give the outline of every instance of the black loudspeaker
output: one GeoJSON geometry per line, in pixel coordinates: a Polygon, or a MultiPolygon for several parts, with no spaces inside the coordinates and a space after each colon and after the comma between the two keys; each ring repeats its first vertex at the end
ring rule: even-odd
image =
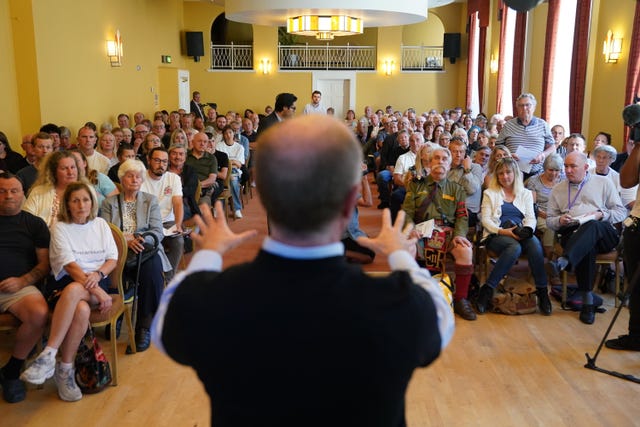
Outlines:
{"type": "Polygon", "coordinates": [[[199,62],[201,56],[204,56],[203,33],[201,32],[185,32],[186,36],[187,56],[193,56],[195,62],[199,62]]]}
{"type": "Polygon", "coordinates": [[[460,57],[461,43],[461,33],[444,33],[443,48],[443,58],[449,58],[451,63],[454,64],[456,59],[460,57]]]}
{"type": "Polygon", "coordinates": [[[510,8],[518,12],[526,12],[534,8],[544,0],[503,0],[506,5],[510,8]]]}

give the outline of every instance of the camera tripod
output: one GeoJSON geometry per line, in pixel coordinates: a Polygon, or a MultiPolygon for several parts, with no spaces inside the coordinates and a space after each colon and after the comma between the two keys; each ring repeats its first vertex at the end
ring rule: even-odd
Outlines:
{"type": "Polygon", "coordinates": [[[623,307],[627,304],[632,291],[640,278],[640,268],[636,268],[633,277],[628,282],[623,292],[615,296],[620,299],[620,303],[597,349],[593,357],[590,356],[589,353],[585,353],[587,362],[584,366],[585,368],[590,369],[616,377],[640,384],[640,378],[634,376],[629,374],[625,374],[615,371],[602,368],[596,366],[596,360],[612,329],[623,307]]]}

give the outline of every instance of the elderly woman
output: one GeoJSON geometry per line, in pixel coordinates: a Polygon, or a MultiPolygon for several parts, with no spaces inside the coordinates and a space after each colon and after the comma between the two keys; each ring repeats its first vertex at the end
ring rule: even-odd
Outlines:
{"type": "MultiPolygon", "coordinates": [[[[122,230],[127,242],[129,256],[134,257],[145,249],[145,243],[152,244],[152,238],[148,236],[146,241],[139,233],[150,232],[161,242],[163,238],[163,231],[160,210],[156,196],[140,191],[140,187],[146,176],[146,169],[141,161],[134,159],[124,161],[118,170],[118,174],[122,187],[122,193],[105,199],[102,205],[101,216],[118,227],[122,230]]],[[[150,346],[150,329],[151,321],[157,309],[164,284],[163,272],[171,269],[165,254],[160,246],[160,250],[141,265],[139,279],[139,297],[136,328],[136,346],[138,351],[144,351],[150,346]]]]}
{"type": "Polygon", "coordinates": [[[595,166],[590,168],[589,172],[597,175],[609,177],[611,179],[619,193],[624,206],[631,210],[635,202],[638,185],[631,188],[623,188],[620,183],[620,177],[618,173],[609,166],[616,160],[617,154],[616,150],[612,146],[603,144],[596,147],[592,152],[595,162],[595,166]]]}
{"type": "Polygon", "coordinates": [[[75,156],[78,167],[78,174],[80,178],[87,179],[92,185],[98,200],[98,205],[100,207],[105,198],[118,194],[119,192],[115,184],[110,180],[108,176],[93,169],[90,169],[84,153],[77,149],[74,149],[70,152],[75,156]]]}
{"type": "Polygon", "coordinates": [[[516,161],[511,158],[502,158],[497,164],[493,172],[489,187],[484,192],[481,214],[483,229],[483,240],[488,250],[498,254],[497,261],[486,282],[480,289],[476,304],[479,313],[484,313],[488,307],[497,286],[523,252],[527,255],[529,267],[533,275],[538,297],[538,308],[543,315],[550,315],[552,309],[548,294],[542,247],[539,240],[533,235],[536,225],[532,192],[524,187],[522,175],[516,161]]]}
{"type": "Polygon", "coordinates": [[[7,137],[4,133],[0,131],[0,171],[4,171],[14,173],[14,174],[19,170],[29,165],[28,164],[24,157],[17,153],[12,150],[7,137]]]}
{"type": "MultiPolygon", "coordinates": [[[[555,232],[546,226],[546,222],[547,214],[546,214],[549,197],[554,186],[562,180],[563,160],[559,154],[553,153],[546,158],[543,164],[543,173],[532,176],[526,181],[525,187],[533,193],[534,201],[537,206],[537,228],[543,232],[542,243],[545,255],[547,259],[551,259],[555,237],[555,232]]],[[[551,278],[553,284],[560,284],[557,276],[551,278]]]]}
{"type": "Polygon", "coordinates": [[[50,154],[41,166],[38,178],[31,189],[28,197],[22,209],[42,218],[50,228],[57,220],[60,202],[67,185],[79,180],[78,165],[75,157],[70,151],[58,151],[50,154]]]}
{"type": "Polygon", "coordinates": [[[114,134],[110,132],[107,132],[100,135],[98,142],[96,151],[103,155],[109,159],[109,167],[111,167],[118,163],[118,159],[116,155],[116,138],[114,134]]]}
{"type": "Polygon", "coordinates": [[[45,348],[30,366],[21,376],[22,380],[41,385],[47,378],[54,376],[60,399],[67,401],[76,401],[82,398],[82,394],[76,383],[73,364],[77,349],[89,325],[89,317],[92,305],[104,312],[111,307],[112,299],[107,292],[110,286],[109,273],[115,268],[118,256],[118,251],[109,226],[102,218],[96,217],[98,207],[96,199],[88,184],[81,182],[75,182],[68,185],[63,194],[58,214],[58,220],[51,230],[50,259],[54,280],[48,282],[44,293],[50,305],[54,307],[49,338],[45,348]],[[56,355],[59,349],[61,357],[60,363],[56,364],[56,355]]]}

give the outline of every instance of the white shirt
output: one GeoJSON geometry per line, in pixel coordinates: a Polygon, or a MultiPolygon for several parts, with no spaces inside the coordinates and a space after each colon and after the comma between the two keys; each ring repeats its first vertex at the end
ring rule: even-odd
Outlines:
{"type": "Polygon", "coordinates": [[[154,195],[158,198],[162,220],[163,222],[175,221],[175,214],[173,210],[173,197],[176,196],[182,197],[183,195],[181,178],[176,174],[171,172],[166,172],[157,180],[150,177],[148,171],[147,176],[141,186],[140,190],[147,193],[154,195]]]}
{"type": "Polygon", "coordinates": [[[408,172],[411,167],[415,167],[416,163],[416,153],[409,151],[399,156],[396,162],[394,170],[394,175],[397,174],[404,176],[405,173],[408,172]]]}
{"type": "Polygon", "coordinates": [[[110,162],[109,158],[94,150],[94,152],[91,156],[87,156],[87,162],[89,169],[93,169],[106,175],[107,175],[110,167],[110,162]]]}
{"type": "Polygon", "coordinates": [[[308,105],[307,103],[304,109],[303,114],[326,114],[326,108],[321,105],[322,104],[314,105],[313,103],[309,103],[308,105]]]}
{"type": "Polygon", "coordinates": [[[239,143],[235,142],[230,146],[223,142],[216,143],[216,150],[227,154],[230,160],[235,160],[239,162],[244,165],[245,162],[244,149],[239,143]]]}

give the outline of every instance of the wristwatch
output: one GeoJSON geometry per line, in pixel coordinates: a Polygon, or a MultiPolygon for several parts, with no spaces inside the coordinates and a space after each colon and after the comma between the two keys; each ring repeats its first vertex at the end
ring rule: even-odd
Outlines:
{"type": "Polygon", "coordinates": [[[106,276],[102,271],[98,270],[96,272],[98,273],[101,279],[102,280],[106,278],[106,276]]]}
{"type": "Polygon", "coordinates": [[[471,172],[471,168],[465,169],[467,168],[463,169],[464,173],[467,174],[471,172]]]}

